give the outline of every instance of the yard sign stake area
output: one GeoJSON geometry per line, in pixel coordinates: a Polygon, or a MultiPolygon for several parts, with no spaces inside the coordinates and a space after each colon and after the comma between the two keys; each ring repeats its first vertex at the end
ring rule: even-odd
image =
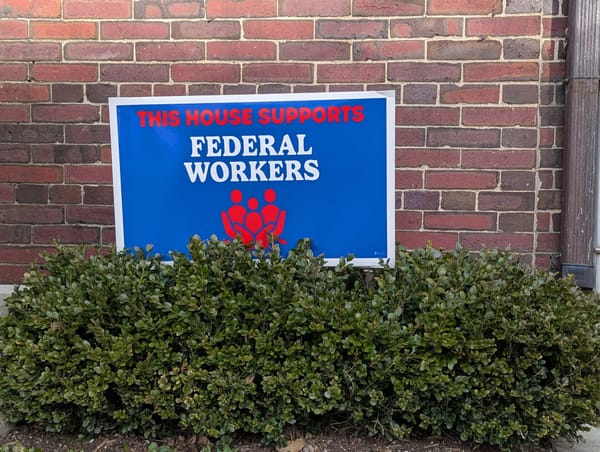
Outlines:
{"type": "Polygon", "coordinates": [[[311,238],[315,254],[323,254],[328,265],[335,265],[341,256],[355,255],[354,266],[378,266],[381,258],[394,264],[394,91],[308,94],[118,98],[109,98],[117,249],[154,245],[154,251],[167,256],[169,251],[186,251],[186,245],[194,234],[206,239],[213,235],[224,240],[239,238],[245,242],[267,246],[273,241],[278,243],[284,256],[300,239],[311,238]]]}

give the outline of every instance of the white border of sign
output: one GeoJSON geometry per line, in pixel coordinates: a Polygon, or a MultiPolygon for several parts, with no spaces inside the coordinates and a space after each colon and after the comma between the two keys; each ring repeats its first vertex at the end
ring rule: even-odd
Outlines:
{"type": "MultiPolygon", "coordinates": [[[[384,260],[393,266],[395,262],[395,107],[395,91],[358,91],[354,92],[289,93],[280,94],[221,95],[217,96],[168,96],[146,97],[109,97],[109,105],[113,184],[116,237],[116,245],[118,250],[122,250],[124,246],[124,233],[122,195],[121,189],[119,135],[117,117],[117,106],[124,105],[196,104],[229,103],[250,103],[254,102],[316,100],[355,99],[375,98],[380,97],[386,99],[386,183],[387,211],[387,256],[384,260]]],[[[380,258],[354,258],[351,264],[361,267],[379,267],[380,258]]],[[[339,262],[338,258],[326,258],[326,265],[335,267],[339,262]]]]}

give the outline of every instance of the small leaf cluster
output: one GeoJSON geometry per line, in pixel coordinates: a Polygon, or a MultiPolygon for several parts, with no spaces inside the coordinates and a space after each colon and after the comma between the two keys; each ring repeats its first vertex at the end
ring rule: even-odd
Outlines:
{"type": "Polygon", "coordinates": [[[42,424],[49,430],[72,431],[92,435],[104,432],[136,433],[155,438],[188,430],[228,444],[237,433],[252,433],[273,444],[284,444],[284,430],[292,424],[311,431],[332,423],[394,439],[416,434],[458,433],[462,439],[506,448],[561,436],[572,440],[585,425],[598,425],[600,400],[600,304],[597,295],[577,289],[571,281],[521,266],[510,252],[484,250],[475,254],[460,248],[443,252],[428,248],[413,251],[397,250],[396,266],[371,270],[352,267],[351,259],[342,259],[337,267],[325,267],[323,257],[313,255],[308,241],[301,241],[284,259],[277,248],[249,250],[243,243],[191,238],[187,254],[173,253],[169,266],[149,250],[94,252],[81,248],[58,246],[56,253],[45,255],[44,267],[32,270],[7,301],[8,315],[0,320],[0,411],[9,421],[42,424]]]}

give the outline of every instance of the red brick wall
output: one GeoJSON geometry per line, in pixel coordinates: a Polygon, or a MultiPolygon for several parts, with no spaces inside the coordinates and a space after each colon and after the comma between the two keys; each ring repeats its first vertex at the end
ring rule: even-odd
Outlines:
{"type": "Polygon", "coordinates": [[[184,95],[394,89],[397,94],[396,163],[397,241],[406,246],[454,247],[457,242],[469,247],[510,247],[532,265],[550,267],[558,255],[560,193],[566,0],[95,0],[4,0],[0,6],[0,282],[17,282],[32,260],[57,239],[64,243],[113,243],[114,237],[107,97],[116,96],[184,95]]]}

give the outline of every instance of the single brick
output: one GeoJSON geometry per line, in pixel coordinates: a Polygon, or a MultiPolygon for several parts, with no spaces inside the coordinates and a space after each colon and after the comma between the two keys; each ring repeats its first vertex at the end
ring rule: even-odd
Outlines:
{"type": "Polygon", "coordinates": [[[68,19],[75,18],[108,19],[126,19],[132,17],[131,1],[127,0],[62,0],[64,18],[68,19]]]}
{"type": "Polygon", "coordinates": [[[427,54],[429,59],[434,60],[495,60],[500,58],[502,51],[502,44],[500,41],[485,39],[487,40],[467,41],[453,41],[445,40],[428,42],[427,47],[427,54]]]}
{"type": "Polygon", "coordinates": [[[412,106],[408,107],[396,107],[396,125],[458,125],[460,118],[460,109],[452,107],[417,107],[412,106]]]}
{"type": "Polygon", "coordinates": [[[0,225],[0,243],[20,244],[25,243],[30,243],[31,239],[31,226],[27,225],[0,225]]]}
{"type": "Polygon", "coordinates": [[[496,228],[496,215],[492,213],[485,213],[463,212],[456,213],[438,212],[424,212],[424,227],[428,229],[451,230],[492,230],[496,228]]]}
{"type": "Polygon", "coordinates": [[[467,126],[520,126],[527,127],[535,126],[537,122],[537,109],[533,107],[465,107],[463,110],[463,124],[467,126]]]}
{"type": "Polygon", "coordinates": [[[30,263],[26,265],[0,264],[0,282],[8,284],[15,284],[15,282],[19,283],[23,281],[23,275],[31,269],[30,263]]]}
{"type": "Polygon", "coordinates": [[[0,18],[10,17],[25,18],[55,18],[60,17],[62,0],[46,0],[42,1],[26,0],[3,0],[0,11],[0,18]]]}
{"type": "Polygon", "coordinates": [[[241,35],[239,22],[228,20],[220,20],[216,19],[212,21],[180,21],[172,23],[172,37],[175,39],[239,39],[241,35]]]}
{"type": "Polygon", "coordinates": [[[250,85],[242,84],[235,85],[227,85],[223,86],[223,94],[256,94],[257,90],[257,85],[255,84],[250,85]]]}
{"type": "Polygon", "coordinates": [[[101,39],[107,40],[122,39],[165,39],[169,37],[169,27],[168,23],[151,21],[149,22],[138,21],[132,22],[119,21],[117,22],[101,22],[101,39]]]}
{"type": "Polygon", "coordinates": [[[498,224],[498,230],[506,232],[530,232],[533,230],[534,222],[534,214],[530,213],[501,212],[499,215],[498,224]]]}
{"type": "Polygon", "coordinates": [[[277,0],[206,0],[206,14],[208,18],[239,17],[262,17],[275,16],[276,12],[277,0]]]}
{"type": "Polygon", "coordinates": [[[395,189],[423,189],[423,171],[407,170],[395,170],[395,189]]]}
{"type": "Polygon", "coordinates": [[[221,89],[220,85],[207,83],[208,84],[196,84],[188,86],[189,95],[217,95],[221,94],[221,89]]]}
{"type": "Polygon", "coordinates": [[[116,242],[116,233],[114,228],[105,226],[101,226],[102,240],[102,244],[105,245],[114,245],[116,242]]]}
{"type": "Polygon", "coordinates": [[[350,44],[346,42],[334,42],[324,41],[320,42],[314,41],[299,41],[294,42],[284,42],[279,45],[279,57],[283,60],[312,61],[350,60],[350,44]]]}
{"type": "Polygon", "coordinates": [[[505,191],[501,192],[480,192],[478,198],[478,210],[503,211],[533,211],[535,204],[535,194],[531,192],[512,192],[505,191]]]}
{"type": "Polygon", "coordinates": [[[29,183],[51,183],[61,181],[63,176],[62,168],[58,166],[45,166],[23,165],[0,165],[0,182],[29,183]]]}
{"type": "MultiPolygon", "coordinates": [[[[351,12],[350,0],[328,0],[325,2],[321,0],[304,0],[300,1],[296,0],[279,0],[278,16],[290,16],[349,16],[351,12]]],[[[355,9],[354,14],[359,15],[356,10],[355,9]]]]}
{"type": "Polygon", "coordinates": [[[32,161],[36,163],[93,163],[98,161],[99,157],[99,147],[96,145],[88,145],[43,144],[34,147],[32,151],[32,161]]]}
{"type": "Polygon", "coordinates": [[[257,93],[261,94],[264,93],[291,93],[291,88],[289,85],[272,83],[274,84],[269,84],[259,85],[257,88],[257,93]]]}
{"type": "Polygon", "coordinates": [[[287,20],[277,19],[273,20],[269,19],[249,19],[244,21],[243,25],[244,37],[248,39],[296,40],[312,39],[314,36],[314,24],[312,20],[287,20]]]}
{"type": "Polygon", "coordinates": [[[83,85],[75,84],[54,84],[51,91],[52,93],[52,102],[68,102],[79,103],[83,102],[84,94],[83,85]]]}
{"type": "Polygon", "coordinates": [[[110,165],[67,165],[65,168],[65,182],[71,184],[85,183],[90,184],[112,184],[112,170],[110,165]]]}
{"type": "Polygon", "coordinates": [[[508,36],[531,35],[539,35],[541,28],[539,16],[534,16],[497,17],[487,18],[466,18],[466,36],[508,36]]]}
{"type": "Polygon", "coordinates": [[[153,96],[183,96],[187,94],[187,90],[186,85],[180,84],[182,85],[172,85],[168,84],[160,85],[162,84],[157,84],[153,86],[153,96]]]}
{"type": "MultiPolygon", "coordinates": [[[[384,1],[378,0],[353,0],[353,6],[352,13],[357,16],[418,16],[423,14],[425,10],[425,0],[388,0],[384,1]]],[[[286,0],[289,1],[295,1],[298,3],[302,3],[295,0],[286,0]]]]}
{"type": "Polygon", "coordinates": [[[502,145],[506,147],[525,148],[533,148],[537,146],[538,142],[538,134],[537,129],[515,128],[504,128],[502,131],[502,145]]]}
{"type": "Polygon", "coordinates": [[[425,18],[395,19],[391,21],[390,30],[390,34],[392,38],[430,38],[438,36],[462,36],[463,22],[460,18],[433,18],[427,17],[425,18]]]}
{"type": "Polygon", "coordinates": [[[561,61],[559,62],[546,62],[542,64],[542,80],[552,82],[563,82],[566,77],[566,63],[561,61]]]}
{"type": "Polygon", "coordinates": [[[99,119],[99,109],[97,106],[77,104],[51,104],[49,105],[41,104],[32,106],[32,120],[35,122],[51,122],[66,123],[97,122],[99,119]]]}
{"type": "Polygon", "coordinates": [[[441,199],[441,208],[445,210],[454,210],[458,211],[465,210],[475,210],[476,202],[476,193],[471,191],[443,191],[441,199]]]}
{"type": "Polygon", "coordinates": [[[491,171],[427,171],[425,175],[425,187],[429,189],[485,189],[496,188],[498,181],[498,173],[491,171]]]}
{"type": "Polygon", "coordinates": [[[500,13],[502,10],[502,0],[429,0],[428,5],[428,13],[432,15],[487,15],[500,13]]]}
{"type": "Polygon", "coordinates": [[[209,41],[207,44],[207,59],[218,60],[275,60],[277,49],[273,42],[265,41],[209,41]]]}
{"type": "Polygon", "coordinates": [[[117,86],[110,84],[87,84],[86,87],[86,96],[88,100],[93,103],[107,103],[109,97],[113,97],[117,96],[117,86]]]}
{"type": "Polygon", "coordinates": [[[505,191],[516,190],[531,190],[535,189],[536,175],[533,171],[503,171],[501,174],[501,179],[500,188],[505,191]]]}
{"type": "Polygon", "coordinates": [[[542,11],[543,0],[507,0],[505,9],[505,13],[509,14],[530,13],[538,13],[542,11]]]}
{"type": "Polygon", "coordinates": [[[537,208],[544,210],[560,210],[562,205],[562,191],[558,190],[540,190],[538,196],[537,208]]]}
{"type": "Polygon", "coordinates": [[[27,66],[22,63],[5,63],[7,64],[0,63],[0,80],[7,81],[25,81],[27,77],[27,66]]]}
{"type": "Polygon", "coordinates": [[[204,1],[191,1],[187,0],[177,1],[143,0],[139,0],[134,3],[134,18],[139,19],[157,19],[180,18],[195,18],[204,17],[204,1]]]}
{"type": "Polygon", "coordinates": [[[49,193],[49,199],[51,203],[56,204],[80,204],[82,200],[81,186],[77,185],[54,185],[50,186],[49,193]]]}
{"type": "Polygon", "coordinates": [[[218,63],[209,63],[201,64],[183,63],[181,64],[175,64],[171,65],[171,77],[176,82],[206,82],[229,83],[239,83],[240,79],[240,64],[218,63]]]}
{"type": "Polygon", "coordinates": [[[27,203],[46,204],[48,201],[48,185],[32,184],[18,184],[16,188],[16,201],[19,203],[27,203]]]}
{"type": "Polygon", "coordinates": [[[313,68],[312,64],[304,63],[251,63],[243,65],[243,81],[247,83],[258,82],[302,83],[309,83],[313,81],[313,68]]]}
{"type": "Polygon", "coordinates": [[[61,207],[51,206],[9,205],[5,206],[0,205],[0,223],[17,224],[51,224],[62,223],[64,219],[63,209],[61,207]]]}
{"type": "Polygon", "coordinates": [[[460,241],[463,246],[470,249],[478,249],[482,247],[504,249],[509,249],[514,252],[524,252],[533,250],[533,234],[518,233],[474,232],[466,232],[460,234],[460,241]]]}
{"type": "Polygon", "coordinates": [[[44,85],[28,83],[0,83],[0,102],[20,102],[24,103],[37,102],[44,102],[50,100],[50,91],[48,85],[44,85]]]}
{"type": "Polygon", "coordinates": [[[504,103],[513,104],[537,104],[539,100],[538,85],[505,85],[502,90],[503,100],[504,103]]]}
{"type": "Polygon", "coordinates": [[[396,146],[425,146],[425,128],[413,128],[395,127],[395,140],[396,146]]]}
{"type": "Polygon", "coordinates": [[[0,144],[0,162],[11,163],[25,163],[29,162],[31,153],[30,150],[30,146],[21,144],[0,144]]]}
{"type": "Polygon", "coordinates": [[[483,63],[466,63],[464,66],[464,81],[469,82],[489,82],[512,81],[534,81],[539,79],[539,67],[538,63],[530,62],[505,62],[499,63],[485,62],[483,63]]]}
{"type": "Polygon", "coordinates": [[[517,39],[504,39],[504,59],[538,59],[540,55],[539,39],[519,38],[517,39]]]}
{"type": "Polygon", "coordinates": [[[364,20],[360,19],[348,20],[329,20],[323,19],[316,22],[316,37],[328,39],[362,39],[387,38],[388,34],[388,22],[383,20],[364,20]]]}
{"type": "Polygon", "coordinates": [[[448,82],[452,81],[457,82],[461,80],[461,64],[455,63],[436,63],[414,62],[401,62],[397,63],[388,63],[388,80],[395,82],[448,82]]]}
{"type": "Polygon", "coordinates": [[[98,60],[102,61],[133,60],[133,44],[129,43],[91,42],[70,42],[65,44],[64,52],[66,60],[98,60]]]}
{"type": "Polygon", "coordinates": [[[535,167],[536,158],[536,154],[534,150],[464,150],[462,154],[462,161],[461,165],[463,168],[494,169],[529,169],[535,167]]]}
{"type": "Polygon", "coordinates": [[[411,41],[377,41],[357,42],[353,43],[353,58],[355,61],[374,60],[390,60],[413,59],[423,59],[425,55],[424,42],[413,40],[411,41]]]}
{"type": "Polygon", "coordinates": [[[404,201],[403,205],[404,209],[425,210],[438,210],[440,199],[440,192],[424,190],[419,190],[415,191],[404,191],[404,201]]]}
{"type": "Polygon", "coordinates": [[[79,21],[60,22],[56,21],[32,21],[30,25],[32,39],[58,39],[62,40],[83,39],[96,39],[98,36],[97,24],[93,22],[79,21]]]}
{"type": "Polygon", "coordinates": [[[80,226],[33,226],[33,243],[38,244],[52,244],[57,239],[60,243],[69,244],[97,243],[100,237],[100,231],[98,227],[80,226]]]}
{"type": "Polygon", "coordinates": [[[457,168],[460,164],[460,151],[456,149],[437,149],[415,148],[401,148],[396,151],[395,160],[396,167],[419,167],[423,166],[439,168],[457,168]]]}
{"type": "Polygon", "coordinates": [[[137,61],[167,61],[204,60],[205,50],[205,44],[202,42],[162,42],[158,43],[152,42],[140,42],[136,44],[136,57],[137,61]]]}
{"type": "Polygon", "coordinates": [[[407,211],[403,210],[404,211],[395,211],[395,223],[396,229],[405,230],[417,230],[421,228],[422,220],[422,212],[407,211]]]}
{"type": "Polygon", "coordinates": [[[550,148],[552,149],[540,149],[540,168],[562,168],[562,153],[563,155],[562,149],[550,148]]]}
{"type": "Polygon", "coordinates": [[[119,96],[124,97],[148,97],[152,95],[152,84],[121,84],[119,87],[119,96]]]}
{"type": "Polygon", "coordinates": [[[36,42],[32,43],[28,42],[11,42],[10,45],[4,45],[0,46],[0,61],[32,61],[36,62],[43,61],[56,61],[61,59],[61,45],[58,43],[46,43],[36,42]]]}
{"type": "Polygon", "coordinates": [[[9,20],[5,19],[5,20],[0,21],[0,37],[2,40],[21,39],[28,39],[28,31],[27,22],[24,20],[9,20]]]}
{"type": "Polygon", "coordinates": [[[481,104],[492,103],[496,104],[499,102],[500,92],[500,87],[496,85],[491,86],[489,85],[467,84],[461,85],[447,85],[445,84],[440,86],[440,99],[441,103],[448,104],[466,103],[471,104],[481,104]]]}
{"type": "Polygon", "coordinates": [[[27,124],[0,124],[0,135],[5,143],[47,143],[64,142],[64,137],[63,126],[58,125],[42,124],[29,125],[27,124]]]}
{"type": "Polygon", "coordinates": [[[536,239],[536,247],[537,251],[542,252],[556,252],[560,251],[560,233],[538,233],[536,239]]]}
{"type": "Polygon", "coordinates": [[[113,191],[112,186],[106,186],[108,185],[101,186],[91,185],[84,187],[84,196],[83,200],[84,204],[109,205],[113,205],[113,191]]]}
{"type": "Polygon", "coordinates": [[[4,105],[0,104],[0,122],[29,122],[30,118],[30,108],[26,105],[4,105]]]}
{"type": "Polygon", "coordinates": [[[359,82],[370,83],[382,82],[385,81],[385,65],[381,63],[353,63],[351,64],[321,64],[317,66],[317,81],[321,83],[359,82]]]}
{"type": "Polygon", "coordinates": [[[75,125],[65,125],[65,138],[66,142],[74,144],[95,144],[110,143],[110,130],[108,125],[88,124],[79,124],[75,125]]]}
{"type": "Polygon", "coordinates": [[[408,249],[422,248],[428,246],[440,249],[451,249],[455,248],[458,241],[458,233],[446,232],[436,232],[426,231],[422,232],[418,231],[396,231],[396,243],[408,249]]]}
{"type": "Polygon", "coordinates": [[[405,85],[403,92],[403,104],[435,104],[437,100],[437,85],[431,84],[413,84],[411,85],[405,85]]]}
{"type": "Polygon", "coordinates": [[[483,148],[499,147],[500,143],[500,129],[484,129],[462,128],[430,128],[428,134],[427,145],[433,147],[439,147],[448,146],[452,147],[483,148]]]}
{"type": "Polygon", "coordinates": [[[100,64],[100,75],[102,81],[129,82],[127,81],[144,82],[165,82],[169,81],[169,66],[165,64],[100,64]]]}
{"type": "Polygon", "coordinates": [[[568,17],[545,17],[542,21],[543,32],[543,36],[547,38],[551,37],[558,38],[562,38],[566,37],[566,33],[568,26],[568,17]]]}
{"type": "Polygon", "coordinates": [[[112,206],[78,205],[67,205],[66,218],[67,222],[75,224],[79,223],[83,224],[114,225],[114,214],[112,206]]]}
{"type": "Polygon", "coordinates": [[[32,78],[37,81],[68,82],[89,82],[98,80],[98,71],[97,64],[71,63],[67,64],[55,63],[42,63],[33,65],[32,74],[32,78]]]}

